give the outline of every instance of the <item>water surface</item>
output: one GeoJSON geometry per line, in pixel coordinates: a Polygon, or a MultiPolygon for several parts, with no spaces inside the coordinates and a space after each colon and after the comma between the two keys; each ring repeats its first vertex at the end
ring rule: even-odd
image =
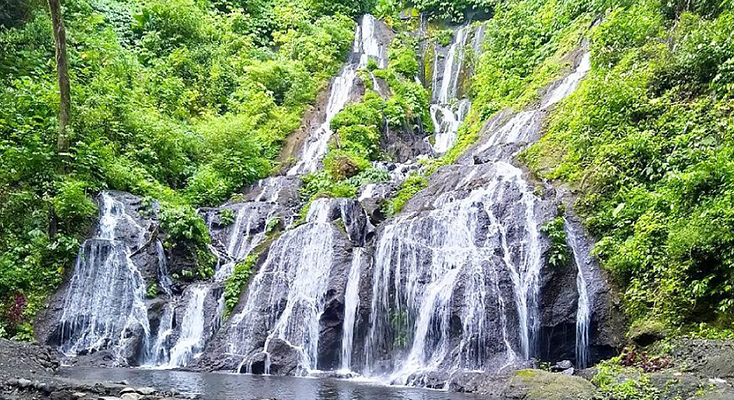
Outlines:
{"type": "Polygon", "coordinates": [[[201,373],[165,370],[80,368],[62,368],[61,375],[66,377],[93,382],[106,381],[127,381],[131,386],[138,387],[148,386],[163,390],[175,389],[180,392],[189,395],[200,395],[203,400],[243,400],[266,399],[291,400],[472,400],[478,397],[461,394],[434,390],[389,386],[360,381],[325,378],[306,378],[282,377],[219,373],[201,373]]]}

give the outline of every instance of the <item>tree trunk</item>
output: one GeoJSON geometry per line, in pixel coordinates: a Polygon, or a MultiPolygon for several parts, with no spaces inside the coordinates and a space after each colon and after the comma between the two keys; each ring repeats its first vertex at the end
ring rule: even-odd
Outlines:
{"type": "Polygon", "coordinates": [[[59,128],[57,140],[57,150],[60,155],[65,156],[69,150],[69,139],[67,133],[67,126],[69,122],[71,101],[70,96],[70,85],[68,71],[65,28],[63,22],[60,0],[48,0],[49,9],[51,14],[55,41],[57,72],[60,97],[59,128]]]}

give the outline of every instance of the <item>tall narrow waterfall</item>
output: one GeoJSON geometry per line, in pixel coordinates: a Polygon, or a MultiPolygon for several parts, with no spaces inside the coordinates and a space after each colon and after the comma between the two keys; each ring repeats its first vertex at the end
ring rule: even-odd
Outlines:
{"type": "Polygon", "coordinates": [[[341,370],[346,371],[351,370],[352,364],[351,360],[352,356],[355,331],[356,319],[359,306],[359,288],[362,270],[362,265],[366,257],[364,249],[356,247],[353,251],[353,257],[351,267],[349,273],[345,295],[345,307],[344,324],[341,347],[341,370]]]}
{"type": "Polygon", "coordinates": [[[355,37],[350,61],[342,70],[339,76],[335,78],[332,82],[325,114],[325,120],[315,132],[310,132],[301,152],[298,162],[288,171],[288,175],[299,175],[314,172],[318,169],[322,158],[328,150],[328,143],[333,133],[331,129],[331,121],[347,104],[354,94],[355,82],[358,70],[365,67],[370,59],[375,60],[381,68],[387,67],[387,49],[377,40],[375,26],[377,21],[372,15],[365,15],[362,19],[361,24],[355,29],[355,37]]]}
{"type": "Polygon", "coordinates": [[[468,25],[456,31],[454,39],[444,60],[440,57],[442,54],[438,44],[434,50],[435,54],[433,64],[432,90],[433,94],[430,110],[435,128],[435,141],[433,148],[439,154],[445,153],[455,142],[460,125],[469,113],[471,105],[469,99],[460,93],[462,81],[468,79],[467,60],[467,49],[471,49],[472,53],[477,56],[480,52],[484,30],[484,25],[480,24],[475,26],[468,25]]]}
{"type": "Polygon", "coordinates": [[[148,339],[149,327],[145,302],[146,284],[137,266],[131,259],[132,253],[143,245],[148,238],[147,230],[138,224],[135,219],[126,212],[125,205],[106,192],[100,195],[100,220],[97,233],[92,239],[86,240],[80,250],[66,297],[60,323],[60,348],[66,355],[75,355],[84,351],[93,351],[112,348],[120,359],[127,357],[125,353],[133,350],[135,338],[148,339]]]}
{"type": "Polygon", "coordinates": [[[576,363],[578,368],[584,368],[588,366],[589,352],[589,329],[591,314],[591,305],[587,282],[585,275],[586,262],[583,257],[579,252],[580,244],[580,234],[572,224],[565,220],[565,229],[569,244],[572,250],[575,265],[578,269],[576,283],[579,296],[576,317],[576,363]]]}

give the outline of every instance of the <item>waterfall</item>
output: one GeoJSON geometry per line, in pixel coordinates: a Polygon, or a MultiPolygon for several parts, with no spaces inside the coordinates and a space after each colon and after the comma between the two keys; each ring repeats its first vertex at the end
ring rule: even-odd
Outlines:
{"type": "MultiPolygon", "coordinates": [[[[347,284],[345,277],[350,275],[349,267],[358,269],[358,260],[353,261],[348,257],[360,258],[359,250],[347,251],[346,236],[360,242],[365,234],[366,216],[353,214],[359,209],[354,200],[342,199],[318,199],[311,204],[304,224],[287,231],[272,243],[266,259],[250,282],[244,308],[230,320],[229,353],[239,355],[242,360],[238,371],[253,371],[253,364],[265,362],[265,373],[270,362],[272,348],[279,347],[279,356],[285,351],[298,359],[298,366],[302,372],[317,370],[322,359],[318,353],[323,350],[335,353],[331,365],[339,367],[340,347],[320,346],[320,341],[324,334],[321,322],[331,311],[340,312],[333,307],[343,304],[343,297],[334,297],[338,292],[343,296],[346,291],[358,291],[358,281],[347,284]]],[[[335,343],[343,337],[341,330],[335,329],[333,338],[335,343]]],[[[350,304],[349,308],[356,313],[356,304],[350,304]]]]}
{"type": "Polygon", "coordinates": [[[292,176],[316,172],[323,157],[328,149],[328,143],[333,133],[331,129],[331,121],[347,104],[354,94],[355,82],[358,70],[367,66],[368,61],[373,58],[381,68],[387,67],[387,50],[378,40],[376,27],[377,21],[372,15],[365,15],[355,30],[355,38],[352,51],[352,61],[342,68],[340,75],[333,80],[328,99],[324,122],[315,131],[310,133],[301,152],[299,160],[287,173],[292,176]]]}
{"type": "Polygon", "coordinates": [[[467,98],[460,98],[460,86],[462,79],[468,79],[468,69],[466,65],[466,48],[469,44],[474,54],[479,54],[485,27],[481,24],[473,26],[468,25],[456,30],[455,38],[448,51],[445,61],[442,66],[439,57],[440,49],[437,43],[435,48],[434,69],[432,80],[432,88],[433,94],[430,111],[435,129],[435,142],[433,146],[434,150],[440,154],[444,153],[452,147],[457,137],[458,129],[470,111],[471,103],[467,98]]]}
{"type": "Polygon", "coordinates": [[[543,101],[542,108],[546,109],[564,99],[576,90],[580,82],[591,69],[590,53],[587,52],[583,55],[579,64],[574,72],[561,81],[561,83],[554,89],[549,97],[543,101]]]}
{"type": "Polygon", "coordinates": [[[174,333],[173,327],[175,312],[173,302],[169,302],[165,307],[160,319],[159,325],[156,338],[152,343],[152,345],[148,352],[146,365],[150,366],[154,366],[166,364],[170,358],[170,345],[169,341],[174,333]]]}
{"type": "Polygon", "coordinates": [[[303,368],[314,370],[318,368],[316,364],[319,335],[319,315],[323,312],[324,298],[331,272],[333,249],[332,245],[333,227],[328,221],[329,201],[324,199],[313,202],[306,218],[306,224],[287,232],[272,245],[267,258],[259,272],[251,281],[245,309],[233,318],[234,336],[231,341],[233,353],[245,356],[260,347],[254,342],[252,333],[256,331],[269,332],[267,339],[278,338],[297,348],[301,354],[303,368]],[[284,306],[279,305],[281,301],[285,302],[284,306]]]}
{"type": "Polygon", "coordinates": [[[206,322],[204,304],[210,288],[206,285],[193,285],[188,288],[189,294],[189,300],[186,305],[186,309],[181,324],[181,331],[179,339],[170,351],[170,357],[169,366],[174,367],[185,365],[192,359],[202,350],[204,344],[203,339],[207,337],[204,334],[204,329],[206,322]]]}
{"type": "Polygon", "coordinates": [[[537,310],[538,277],[542,262],[539,230],[541,222],[535,214],[537,199],[522,177],[522,172],[510,164],[499,162],[492,165],[480,166],[459,180],[430,203],[431,212],[402,216],[387,225],[376,246],[371,321],[367,344],[369,374],[385,373],[376,367],[381,361],[378,356],[385,348],[404,353],[404,358],[394,366],[389,379],[401,383],[409,383],[409,376],[425,371],[462,368],[473,370],[485,368],[486,354],[504,352],[508,360],[515,360],[519,351],[525,359],[530,356],[538,325],[537,310]],[[512,345],[515,335],[508,327],[508,318],[519,326],[519,347],[512,345]],[[515,310],[506,310],[505,298],[513,299],[515,310]],[[476,179],[486,180],[486,186],[472,189],[476,179]],[[453,351],[453,341],[458,341],[459,352],[453,351]]]}
{"type": "Polygon", "coordinates": [[[589,329],[591,314],[589,293],[584,270],[586,263],[583,257],[579,250],[581,248],[580,241],[581,234],[576,230],[577,228],[567,220],[564,219],[565,230],[574,259],[575,264],[578,270],[576,282],[579,297],[578,301],[576,319],[576,365],[580,368],[584,368],[588,366],[589,354],[589,329]]]}
{"type": "MultiPolygon", "coordinates": [[[[400,216],[387,221],[376,243],[373,263],[371,313],[365,346],[367,375],[383,377],[394,383],[425,385],[432,379],[430,374],[439,371],[473,370],[496,371],[520,361],[530,359],[537,354],[540,331],[540,289],[543,255],[549,244],[540,232],[542,224],[554,216],[552,203],[536,196],[521,170],[511,164],[517,152],[527,143],[539,137],[545,110],[572,92],[586,72],[588,59],[585,55],[576,71],[561,81],[542,104],[542,108],[519,113],[502,123],[488,125],[485,138],[466,156],[475,161],[470,164],[444,167],[432,176],[428,189],[411,200],[414,205],[400,216]]],[[[588,346],[588,297],[582,295],[579,306],[579,346],[588,346]]],[[[439,98],[451,92],[451,85],[443,85],[439,98]]],[[[457,34],[459,43],[467,40],[464,34],[457,34]]]]}
{"type": "MultiPolygon", "coordinates": [[[[80,250],[64,302],[64,310],[60,320],[60,350],[71,357],[82,352],[106,349],[113,349],[120,362],[126,362],[129,354],[134,352],[137,345],[134,341],[136,337],[147,341],[150,332],[145,302],[146,284],[137,266],[131,259],[133,252],[145,244],[147,230],[125,211],[125,205],[112,197],[109,193],[103,192],[100,197],[100,219],[97,234],[92,238],[85,241],[80,250]],[[119,232],[125,236],[124,240],[118,237],[119,232]]],[[[159,267],[165,260],[159,260],[159,267]]]]}
{"type": "Polygon", "coordinates": [[[344,324],[342,339],[341,360],[341,369],[348,372],[351,368],[351,358],[353,349],[354,335],[354,330],[356,323],[356,317],[359,306],[359,285],[361,277],[361,268],[365,258],[365,251],[361,248],[355,248],[353,251],[353,257],[346,288],[344,305],[345,309],[344,324]]]}

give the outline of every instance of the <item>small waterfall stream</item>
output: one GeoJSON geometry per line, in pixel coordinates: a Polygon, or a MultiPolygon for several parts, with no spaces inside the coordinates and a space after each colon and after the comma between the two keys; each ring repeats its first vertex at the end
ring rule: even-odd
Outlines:
{"type": "Polygon", "coordinates": [[[351,267],[349,273],[345,295],[345,309],[344,324],[341,348],[341,369],[344,371],[350,371],[352,366],[351,357],[352,357],[354,338],[354,333],[356,322],[357,313],[359,308],[359,287],[362,270],[362,265],[365,261],[366,255],[364,249],[356,247],[353,251],[353,257],[351,267]]]}
{"type": "Polygon", "coordinates": [[[186,309],[181,322],[181,332],[177,343],[171,348],[169,366],[185,366],[198,353],[203,349],[205,337],[204,330],[206,322],[204,304],[210,289],[206,284],[200,284],[198,285],[192,285],[189,289],[189,300],[185,304],[186,309]]]}
{"type": "Polygon", "coordinates": [[[576,363],[578,368],[585,368],[588,366],[589,354],[589,329],[591,314],[591,305],[587,281],[585,274],[586,263],[582,255],[579,250],[581,246],[580,242],[582,235],[578,232],[576,227],[567,220],[564,220],[565,231],[568,239],[568,243],[572,250],[575,265],[578,270],[576,282],[579,296],[578,301],[576,319],[576,363]]]}
{"type": "Polygon", "coordinates": [[[471,106],[470,100],[460,93],[462,79],[467,79],[467,47],[476,55],[480,54],[485,25],[480,24],[475,26],[469,25],[462,27],[456,31],[454,39],[443,62],[440,58],[441,53],[439,44],[435,44],[433,67],[433,73],[431,85],[433,95],[430,108],[431,115],[435,128],[435,141],[433,147],[436,153],[443,154],[451,148],[456,140],[459,127],[469,113],[471,106]]]}
{"type": "Polygon", "coordinates": [[[311,132],[305,142],[298,161],[287,173],[292,176],[305,174],[317,171],[322,158],[328,150],[328,143],[332,136],[331,123],[333,119],[347,104],[353,97],[358,70],[367,66],[369,59],[375,60],[380,68],[385,68],[387,64],[387,49],[377,40],[375,26],[377,21],[372,15],[365,15],[355,30],[355,36],[350,63],[342,68],[340,75],[333,80],[327,103],[324,122],[315,132],[311,132]]]}

